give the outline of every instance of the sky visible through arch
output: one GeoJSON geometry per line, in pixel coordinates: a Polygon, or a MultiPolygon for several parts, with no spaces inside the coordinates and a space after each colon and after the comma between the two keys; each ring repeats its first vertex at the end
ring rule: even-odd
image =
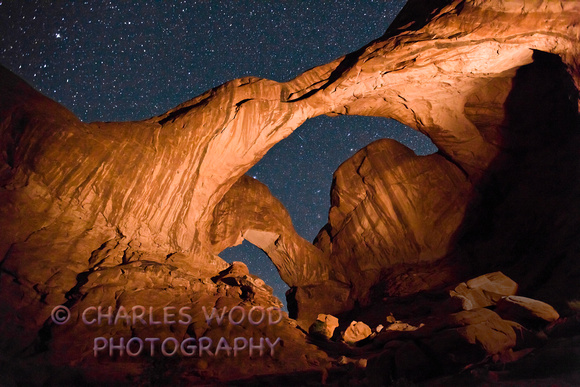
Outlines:
{"type": "MultiPolygon", "coordinates": [[[[41,92],[66,106],[84,121],[118,121],[139,120],[160,114],[179,104],[229,80],[251,75],[281,81],[286,81],[315,66],[327,63],[359,48],[382,35],[404,4],[406,0],[326,1],[84,1],[0,0],[0,63],[23,78],[41,92]]],[[[329,191],[333,173],[340,164],[358,150],[376,139],[387,137],[396,139],[420,154],[430,154],[436,149],[426,137],[394,121],[373,117],[324,117],[308,120],[289,137],[277,145],[248,173],[267,185],[288,209],[298,233],[311,241],[326,221],[330,202],[329,191]]],[[[264,279],[283,301],[287,286],[281,281],[274,266],[262,252],[247,243],[219,254],[228,261],[239,260],[248,264],[250,271],[264,279]]]]}
{"type": "MultiPolygon", "coordinates": [[[[346,116],[331,117],[321,116],[308,120],[283,141],[275,145],[258,164],[246,173],[267,185],[274,196],[282,202],[290,214],[296,231],[308,241],[313,241],[318,232],[327,222],[330,205],[330,191],[333,174],[340,164],[366,145],[378,139],[387,137],[395,139],[422,155],[434,153],[437,149],[427,137],[393,120],[378,117],[346,116]]],[[[227,249],[219,255],[228,261],[241,260],[247,264],[251,273],[256,273],[274,288],[275,294],[285,303],[284,293],[289,287],[280,279],[275,267],[262,251],[245,240],[242,245],[227,249]]]]}

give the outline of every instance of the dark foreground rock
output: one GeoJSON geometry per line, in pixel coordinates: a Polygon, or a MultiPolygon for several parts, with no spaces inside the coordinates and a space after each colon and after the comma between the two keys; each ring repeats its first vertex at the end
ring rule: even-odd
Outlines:
{"type": "MultiPolygon", "coordinates": [[[[514,291],[509,281],[493,290],[484,283],[464,281],[499,270],[518,283],[518,295],[548,303],[564,319],[573,317],[573,304],[580,299],[578,253],[580,249],[580,170],[579,165],[580,1],[427,1],[411,0],[383,36],[352,53],[283,83],[251,77],[229,81],[159,116],[137,122],[83,123],[61,105],[43,96],[5,68],[0,68],[0,367],[7,384],[216,384],[237,381],[289,384],[355,381],[385,383],[404,378],[423,380],[488,365],[488,377],[504,380],[492,364],[531,361],[545,329],[560,336],[547,336],[546,355],[556,376],[567,373],[571,362],[558,358],[561,347],[575,353],[574,319],[557,329],[553,310],[493,306],[514,291]],[[263,184],[243,175],[271,148],[308,119],[322,114],[379,116],[396,119],[428,135],[439,152],[421,157],[393,140],[382,139],[361,149],[335,172],[328,221],[312,244],[296,235],[286,210],[263,184]],[[266,251],[291,289],[288,295],[289,315],[277,320],[253,320],[280,307],[270,288],[240,265],[225,262],[218,253],[246,239],[266,251]],[[310,343],[305,331],[320,314],[331,314],[387,329],[356,347],[330,341],[310,343]],[[391,313],[400,322],[419,329],[388,330],[386,318],[391,313]],[[196,340],[198,355],[190,356],[174,344],[196,340]],[[156,353],[133,355],[147,339],[152,339],[156,353]],[[203,309],[223,314],[223,322],[208,322],[203,309]],[[234,356],[236,337],[239,348],[247,341],[247,355],[234,356]],[[265,354],[250,352],[252,338],[265,354]],[[448,296],[452,289],[461,300],[457,305],[448,296]],[[531,324],[523,309],[530,312],[539,325],[531,324]],[[381,321],[370,321],[371,310],[381,321]]],[[[514,377],[525,378],[523,368],[514,365],[514,377]]]]}

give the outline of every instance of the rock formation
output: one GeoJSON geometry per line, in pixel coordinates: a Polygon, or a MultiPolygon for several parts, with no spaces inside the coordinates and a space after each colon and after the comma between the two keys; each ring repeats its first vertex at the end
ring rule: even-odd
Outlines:
{"type": "MultiPolygon", "coordinates": [[[[518,293],[552,303],[559,311],[580,295],[577,285],[580,218],[579,120],[580,56],[580,1],[563,1],[443,0],[432,2],[411,0],[383,36],[355,52],[282,83],[250,77],[230,81],[157,117],[138,122],[85,124],[59,104],[39,94],[8,70],[0,67],[0,333],[2,370],[10,370],[10,381],[57,384],[86,379],[142,382],[167,374],[180,383],[225,381],[260,375],[296,372],[324,377],[329,355],[308,343],[294,320],[285,317],[277,324],[208,324],[201,307],[242,311],[280,306],[268,287],[237,264],[229,265],[216,254],[246,238],[269,254],[284,280],[293,288],[289,295],[290,314],[306,329],[319,313],[339,314],[392,299],[453,286],[471,277],[500,269],[520,284],[518,293]],[[395,141],[383,140],[366,146],[335,172],[329,222],[312,245],[297,235],[283,206],[260,183],[243,175],[275,144],[285,138],[306,119],[321,115],[369,115],[393,118],[429,136],[439,150],[435,155],[420,157],[395,141]],[[126,358],[93,356],[93,338],[148,337],[196,338],[281,337],[279,352],[247,366],[249,358],[126,358]],[[188,324],[139,325],[138,321],[92,327],[82,323],[83,311],[98,305],[120,308],[146,305],[157,313],[189,306],[193,314],[188,324]],[[50,315],[58,304],[71,309],[71,321],[60,326],[50,315]]],[[[456,354],[448,349],[468,320],[466,352],[474,339],[486,348],[471,360],[505,352],[502,342],[516,343],[513,328],[491,311],[479,308],[442,319],[440,332],[425,340],[445,359],[448,353],[450,371],[466,365],[453,363],[456,354]],[[479,338],[480,324],[493,326],[498,335],[479,338]]],[[[398,360],[403,378],[423,363],[419,349],[408,343],[396,350],[398,360]]],[[[386,363],[380,359],[368,364],[379,369],[386,363]]]]}
{"type": "MultiPolygon", "coordinates": [[[[450,251],[451,236],[463,220],[466,203],[471,191],[471,185],[459,168],[438,154],[421,157],[416,156],[410,149],[393,140],[379,140],[367,146],[341,165],[334,175],[331,206],[328,226],[321,231],[315,244],[330,255],[337,268],[343,268],[334,272],[340,281],[354,285],[350,296],[361,302],[369,295],[369,288],[377,283],[385,270],[401,264],[418,264],[444,258],[450,251]]],[[[391,296],[405,294],[404,290],[392,292],[391,296]]],[[[412,292],[419,290],[420,284],[415,284],[412,292]]],[[[428,285],[437,285],[433,278],[428,285]]]]}
{"type": "Polygon", "coordinates": [[[365,339],[370,336],[372,332],[369,326],[362,322],[353,321],[342,335],[342,338],[346,344],[354,344],[360,341],[365,339]]]}
{"type": "Polygon", "coordinates": [[[335,329],[339,326],[339,322],[337,318],[331,315],[320,314],[317,319],[309,328],[309,335],[313,336],[317,336],[326,339],[330,339],[333,337],[335,329]]]}
{"type": "Polygon", "coordinates": [[[543,302],[519,296],[509,296],[500,300],[497,306],[497,312],[503,319],[519,322],[531,326],[535,324],[548,325],[546,324],[558,320],[559,315],[552,306],[543,302]]]}
{"type": "MultiPolygon", "coordinates": [[[[420,158],[393,141],[371,144],[347,161],[335,172],[329,223],[319,234],[314,244],[330,256],[329,262],[340,262],[332,272],[336,277],[316,288],[292,289],[298,305],[319,304],[322,296],[326,307],[315,312],[338,313],[359,304],[370,304],[372,296],[404,296],[454,283],[459,279],[502,268],[529,293],[563,306],[563,297],[578,298],[578,293],[569,294],[578,273],[575,255],[579,214],[578,157],[578,63],[578,2],[543,2],[533,5],[514,2],[440,2],[439,7],[411,1],[402,13],[382,38],[343,59],[335,74],[337,85],[313,91],[309,99],[352,92],[347,103],[327,102],[336,114],[368,114],[395,118],[429,136],[439,149],[438,154],[420,158]],[[336,289],[329,297],[328,287],[336,289]]],[[[296,316],[312,320],[315,314],[297,306],[296,316]]]]}
{"type": "Polygon", "coordinates": [[[245,239],[265,251],[277,267],[282,279],[290,286],[302,286],[328,279],[330,266],[325,255],[318,249],[298,235],[293,228],[291,219],[283,205],[269,192],[268,188],[258,181],[244,174],[231,188],[215,208],[213,214],[213,222],[210,229],[212,252],[218,254],[226,248],[239,244],[245,239]]]}
{"type": "Polygon", "coordinates": [[[468,310],[486,307],[497,304],[504,296],[511,296],[517,293],[518,284],[500,272],[496,272],[480,276],[458,285],[454,290],[450,292],[450,296],[460,302],[463,309],[468,310]]]}

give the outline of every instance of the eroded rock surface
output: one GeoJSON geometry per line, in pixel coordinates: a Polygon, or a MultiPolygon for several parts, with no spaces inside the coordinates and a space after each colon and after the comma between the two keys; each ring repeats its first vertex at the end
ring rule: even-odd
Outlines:
{"type": "Polygon", "coordinates": [[[497,308],[497,312],[503,318],[507,320],[511,320],[525,324],[535,325],[533,324],[545,325],[555,321],[560,317],[557,311],[549,304],[536,300],[525,297],[517,296],[509,296],[501,299],[498,303],[497,308]]]}
{"type": "Polygon", "coordinates": [[[352,321],[348,328],[345,331],[342,336],[342,339],[348,344],[355,344],[355,343],[365,339],[370,336],[372,332],[369,326],[362,322],[352,321]]]}
{"type": "Polygon", "coordinates": [[[458,300],[462,304],[462,308],[466,310],[481,308],[497,304],[504,296],[511,296],[516,294],[518,287],[517,283],[500,272],[486,274],[470,280],[465,283],[461,283],[450,292],[451,297],[458,300]]]}
{"type": "MultiPolygon", "coordinates": [[[[453,234],[461,223],[471,190],[471,185],[460,169],[438,154],[420,157],[415,155],[413,151],[393,140],[378,140],[364,148],[340,166],[335,173],[331,195],[331,207],[329,215],[329,226],[322,230],[315,243],[323,251],[327,252],[337,267],[343,270],[333,272],[337,279],[352,286],[352,297],[358,301],[367,301],[370,287],[378,283],[381,276],[387,269],[399,265],[432,262],[445,257],[449,252],[453,234]]],[[[420,290],[419,282],[410,293],[420,290]]],[[[407,295],[403,291],[394,295],[407,295]]],[[[432,282],[429,286],[438,285],[432,282]]]]}
{"type": "Polygon", "coordinates": [[[339,320],[335,317],[331,315],[320,314],[315,322],[310,326],[309,330],[309,334],[314,336],[318,336],[327,339],[332,339],[335,330],[339,325],[339,320]]]}
{"type": "MultiPolygon", "coordinates": [[[[275,307],[280,305],[263,282],[216,255],[245,238],[268,253],[285,281],[293,287],[288,301],[292,313],[305,328],[321,313],[339,313],[395,297],[405,297],[463,282],[467,277],[500,269],[520,284],[520,292],[561,307],[580,296],[577,285],[580,218],[580,185],[578,116],[580,76],[580,3],[576,1],[410,1],[385,35],[354,52],[284,83],[249,77],[230,81],[159,116],[135,123],[83,123],[63,107],[36,92],[8,70],[0,67],[0,348],[2,367],[10,382],[64,384],[93,378],[100,382],[153,380],[154,375],[172,375],[178,383],[215,382],[269,374],[306,373],[319,381],[326,375],[327,355],[310,344],[291,318],[266,326],[249,324],[212,326],[201,317],[200,307],[275,307]],[[428,135],[440,151],[422,158],[389,139],[368,145],[336,171],[329,220],[313,245],[297,236],[283,207],[260,183],[243,176],[265,153],[307,119],[320,115],[370,115],[396,119],[428,135]],[[90,355],[93,337],[133,337],[149,336],[189,338],[281,337],[279,353],[249,367],[242,357],[165,359],[158,357],[135,360],[90,355]],[[189,326],[166,324],[158,329],[133,323],[92,327],[81,324],[84,309],[93,306],[131,307],[142,303],[158,311],[166,307],[191,307],[196,313],[189,326]],[[68,326],[52,323],[51,311],[57,305],[65,305],[73,312],[68,326]]],[[[473,339],[484,349],[473,360],[505,352],[513,342],[510,328],[483,308],[458,313],[427,341],[436,353],[461,355],[464,347],[473,355],[473,339]],[[459,354],[447,347],[452,340],[459,345],[459,354]]],[[[396,352],[402,377],[430,360],[415,343],[390,343],[395,348],[374,364],[383,367],[396,352]]],[[[450,370],[463,365],[449,358],[450,370]]]]}
{"type": "Polygon", "coordinates": [[[267,187],[255,179],[244,174],[234,185],[215,208],[210,231],[213,253],[218,254],[226,248],[239,244],[245,239],[263,250],[270,258],[278,269],[282,279],[290,286],[300,286],[321,283],[329,278],[330,265],[327,261],[328,257],[324,255],[321,251],[298,235],[294,229],[289,215],[284,207],[270,192],[267,187]]]}
{"type": "MultiPolygon", "coordinates": [[[[374,143],[343,164],[336,173],[328,224],[314,243],[345,269],[336,271],[336,281],[351,290],[344,303],[346,311],[358,303],[364,305],[382,297],[403,296],[452,284],[468,277],[500,269],[518,282],[523,293],[565,307],[566,298],[577,298],[577,293],[567,295],[579,273],[574,252],[579,248],[576,229],[580,228],[578,147],[580,143],[578,117],[578,60],[578,46],[560,52],[541,45],[553,38],[535,40],[547,29],[571,43],[577,38],[578,2],[541,2],[533,5],[508,2],[466,2],[458,1],[427,5],[421,2],[410,2],[406,9],[418,12],[414,20],[402,14],[385,35],[396,40],[397,47],[389,45],[390,39],[377,41],[345,59],[343,76],[356,73],[356,81],[344,82],[354,87],[357,100],[334,112],[338,114],[369,114],[393,117],[427,134],[440,149],[429,161],[402,151],[401,145],[382,145],[384,153],[375,161],[365,155],[382,146],[374,143]],[[401,68],[385,72],[378,67],[398,57],[399,49],[413,52],[410,59],[398,62],[401,68]],[[361,79],[368,79],[378,72],[382,76],[368,88],[361,79]],[[387,47],[393,50],[379,58],[387,47]],[[567,17],[570,23],[560,24],[567,17]]],[[[339,313],[340,306],[328,301],[328,312],[339,313]]],[[[337,94],[347,88],[342,85],[331,90],[337,94]]]]}

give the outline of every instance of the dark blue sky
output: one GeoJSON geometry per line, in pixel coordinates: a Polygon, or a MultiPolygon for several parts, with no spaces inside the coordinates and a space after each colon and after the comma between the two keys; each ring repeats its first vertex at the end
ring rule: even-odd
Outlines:
{"type": "MultiPolygon", "coordinates": [[[[161,113],[231,79],[250,75],[281,81],[289,80],[306,70],[351,52],[382,35],[404,4],[405,0],[381,1],[149,1],[38,1],[0,0],[0,62],[45,94],[63,104],[85,121],[120,121],[144,119],[161,113]]],[[[390,137],[402,142],[420,154],[432,153],[436,149],[426,137],[392,120],[370,117],[320,117],[307,121],[284,141],[278,144],[248,173],[266,184],[288,209],[298,233],[311,241],[327,220],[332,174],[341,163],[365,145],[379,138],[390,137]]],[[[250,271],[264,279],[281,299],[287,287],[280,279],[275,268],[261,251],[245,243],[220,254],[226,261],[241,260],[250,266],[250,271]]]]}

